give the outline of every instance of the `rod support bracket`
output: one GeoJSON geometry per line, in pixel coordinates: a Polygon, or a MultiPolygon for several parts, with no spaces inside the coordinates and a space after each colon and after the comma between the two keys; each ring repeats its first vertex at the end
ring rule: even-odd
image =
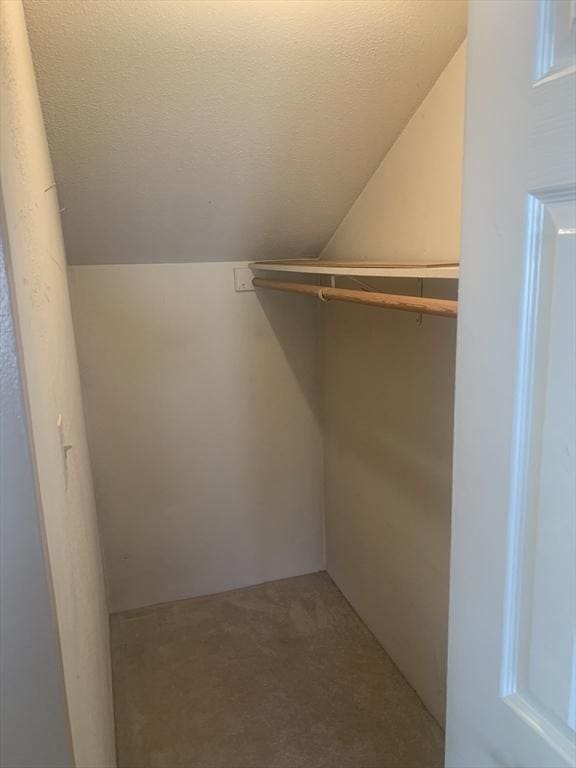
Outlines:
{"type": "MultiPolygon", "coordinates": [[[[418,296],[423,299],[424,291],[424,281],[422,277],[418,277],[417,280],[417,286],[418,296]]],[[[416,318],[416,323],[420,328],[423,324],[423,314],[419,313],[416,318]]]]}

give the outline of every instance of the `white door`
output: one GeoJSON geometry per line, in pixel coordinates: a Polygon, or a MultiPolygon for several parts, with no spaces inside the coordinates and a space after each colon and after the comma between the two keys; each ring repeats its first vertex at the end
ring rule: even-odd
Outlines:
{"type": "Polygon", "coordinates": [[[551,768],[575,765],[576,691],[575,613],[576,607],[576,425],[576,216],[576,122],[575,65],[576,3],[571,0],[472,0],[470,6],[460,298],[457,363],[446,765],[452,768],[551,768]]]}

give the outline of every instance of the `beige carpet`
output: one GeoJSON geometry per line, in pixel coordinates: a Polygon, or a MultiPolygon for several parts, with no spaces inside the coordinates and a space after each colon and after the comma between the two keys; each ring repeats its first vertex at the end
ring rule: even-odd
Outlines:
{"type": "Polygon", "coordinates": [[[112,616],[113,667],[119,768],[433,768],[442,766],[443,741],[442,732],[388,657],[324,572],[209,597],[178,602],[112,616]]]}

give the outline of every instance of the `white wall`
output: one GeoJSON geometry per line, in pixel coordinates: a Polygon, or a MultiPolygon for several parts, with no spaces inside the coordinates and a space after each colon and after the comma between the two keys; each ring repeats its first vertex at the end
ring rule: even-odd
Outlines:
{"type": "MultiPolygon", "coordinates": [[[[326,440],[327,567],[334,580],[386,649],[437,719],[443,723],[445,705],[453,396],[456,322],[450,319],[425,317],[420,328],[412,315],[337,304],[324,307],[324,384],[326,440]]],[[[465,48],[459,50],[413,117],[326,248],[323,257],[376,259],[458,259],[459,219],[464,98],[465,48]]],[[[456,289],[439,281],[426,281],[426,295],[452,295],[456,289]]],[[[414,291],[414,280],[386,286],[392,291],[414,291]]]]}
{"type": "Polygon", "coordinates": [[[43,544],[43,535],[36,495],[34,471],[28,440],[26,416],[22,394],[4,255],[5,244],[0,242],[0,548],[0,765],[12,768],[67,768],[72,765],[72,754],[57,626],[53,609],[51,586],[43,544]]]}
{"type": "Polygon", "coordinates": [[[75,762],[78,766],[100,768],[115,764],[110,674],[108,622],[93,495],[68,292],[65,258],[58,213],[58,205],[20,1],[1,2],[1,77],[0,174],[5,212],[5,236],[10,245],[15,319],[21,343],[24,383],[28,403],[38,495],[49,556],[75,762]],[[62,442],[72,445],[65,462],[62,442]],[[63,430],[57,428],[58,415],[63,417],[63,430]]]}
{"type": "Polygon", "coordinates": [[[111,607],[114,611],[215,592],[323,569],[322,443],[318,414],[319,384],[317,306],[304,298],[234,291],[233,264],[183,264],[71,267],[70,280],[96,487],[110,586],[111,607]]]}
{"type": "Polygon", "coordinates": [[[414,261],[459,260],[459,247],[465,72],[465,42],[458,50],[370,180],[325,248],[323,258],[414,261]]]}

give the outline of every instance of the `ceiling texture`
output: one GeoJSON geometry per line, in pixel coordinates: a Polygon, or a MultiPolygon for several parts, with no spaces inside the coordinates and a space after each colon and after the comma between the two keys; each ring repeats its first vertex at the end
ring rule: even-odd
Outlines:
{"type": "Polygon", "coordinates": [[[463,39],[466,31],[466,0],[25,0],[27,22],[59,195],[69,263],[80,264],[213,261],[312,256],[319,253],[463,39]]]}

